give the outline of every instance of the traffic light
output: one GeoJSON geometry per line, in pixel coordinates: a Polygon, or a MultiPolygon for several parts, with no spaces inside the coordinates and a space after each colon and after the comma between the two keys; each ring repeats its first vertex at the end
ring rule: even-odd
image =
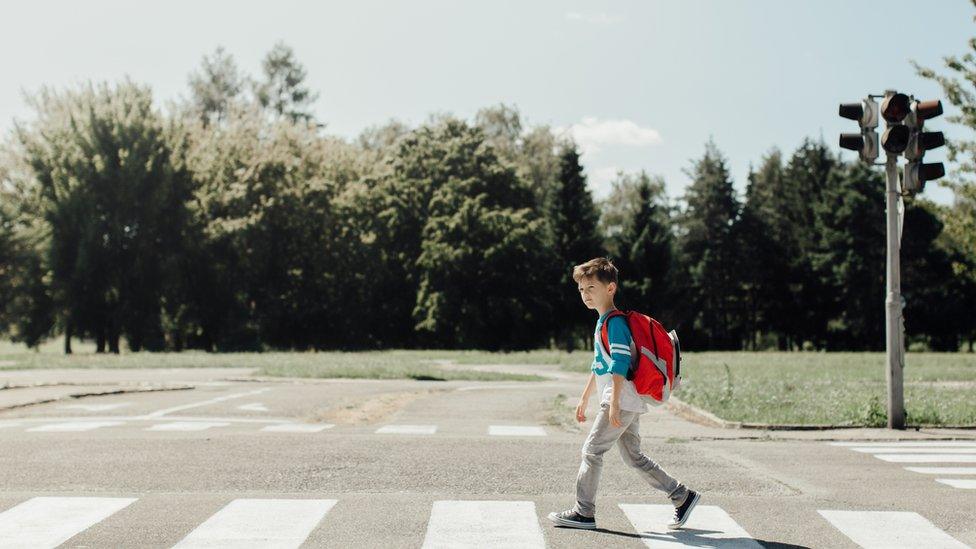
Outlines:
{"type": "Polygon", "coordinates": [[[900,154],[906,150],[911,133],[910,128],[902,123],[911,111],[911,100],[907,95],[900,93],[895,93],[886,96],[881,105],[881,114],[887,123],[887,127],[881,139],[881,145],[884,150],[893,154],[900,154]]]}
{"type": "Polygon", "coordinates": [[[925,182],[940,178],[945,175],[945,168],[942,162],[925,164],[923,158],[926,151],[941,147],[946,143],[942,132],[926,132],[923,127],[925,120],[931,119],[944,114],[940,100],[920,101],[916,100],[911,103],[909,112],[905,119],[905,124],[910,130],[909,138],[904,152],[907,162],[902,177],[902,188],[904,193],[915,194],[924,190],[925,182]]]}
{"type": "Polygon", "coordinates": [[[840,104],[839,113],[842,117],[857,121],[861,129],[860,133],[841,133],[840,138],[840,147],[847,149],[857,151],[864,162],[872,163],[878,158],[878,135],[877,131],[879,110],[878,105],[873,99],[869,97],[857,103],[850,103],[840,104]]]}

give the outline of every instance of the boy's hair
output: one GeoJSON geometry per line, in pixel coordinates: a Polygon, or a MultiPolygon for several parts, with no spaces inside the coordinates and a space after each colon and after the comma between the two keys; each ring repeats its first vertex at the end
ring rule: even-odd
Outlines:
{"type": "Polygon", "coordinates": [[[597,257],[574,267],[572,275],[574,281],[579,283],[582,278],[594,277],[604,284],[614,283],[618,283],[618,271],[609,258],[601,257],[597,257]]]}

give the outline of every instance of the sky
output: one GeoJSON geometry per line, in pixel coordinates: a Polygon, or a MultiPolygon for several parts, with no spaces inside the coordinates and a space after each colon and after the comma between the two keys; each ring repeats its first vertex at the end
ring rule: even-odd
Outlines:
{"type": "MultiPolygon", "coordinates": [[[[692,0],[592,1],[434,0],[278,1],[60,2],[35,0],[3,4],[0,48],[4,78],[0,82],[0,132],[9,133],[15,119],[29,120],[33,114],[23,98],[43,86],[70,87],[89,81],[117,81],[127,77],[150,86],[160,107],[188,95],[187,77],[206,56],[222,45],[246,73],[259,74],[261,58],[280,40],[291,46],[308,72],[308,85],[320,94],[314,111],[329,133],[351,138],[366,128],[396,119],[416,126],[433,113],[450,113],[469,119],[481,108],[502,103],[518,108],[528,126],[547,125],[572,135],[580,145],[591,189],[598,198],[606,195],[615,172],[643,170],[664,177],[669,195],[678,199],[690,181],[686,171],[710,137],[726,157],[738,192],[744,192],[747,173],[774,146],[788,155],[806,138],[821,139],[837,151],[837,133],[857,130],[857,123],[838,117],[837,105],[892,88],[925,99],[940,97],[939,85],[916,76],[911,60],[932,68],[943,68],[943,56],[964,54],[976,30],[976,9],[967,0],[859,0],[692,0]]],[[[972,130],[950,125],[943,117],[929,122],[926,127],[945,131],[947,138],[973,139],[972,130]]],[[[951,191],[929,184],[924,195],[943,204],[951,201],[951,191]]],[[[928,153],[926,161],[944,160],[943,149],[928,153]]]]}

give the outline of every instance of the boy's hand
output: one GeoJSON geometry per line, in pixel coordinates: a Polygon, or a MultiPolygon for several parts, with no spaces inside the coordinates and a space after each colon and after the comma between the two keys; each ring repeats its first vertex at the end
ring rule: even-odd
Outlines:
{"type": "Polygon", "coordinates": [[[581,398],[577,406],[576,411],[576,418],[579,423],[582,423],[586,421],[586,417],[585,412],[588,405],[588,399],[581,398]]]}
{"type": "Polygon", "coordinates": [[[612,426],[619,429],[622,425],[620,418],[620,411],[619,402],[611,401],[609,411],[609,419],[612,426]]]}

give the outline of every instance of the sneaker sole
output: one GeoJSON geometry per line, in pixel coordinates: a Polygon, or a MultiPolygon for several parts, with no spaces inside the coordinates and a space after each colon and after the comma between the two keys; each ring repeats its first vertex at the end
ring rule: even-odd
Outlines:
{"type": "Polygon", "coordinates": [[[558,517],[554,513],[547,516],[554,523],[559,526],[572,528],[592,530],[597,528],[596,527],[595,523],[585,523],[566,520],[558,517]]]}
{"type": "Polygon", "coordinates": [[[697,492],[684,516],[683,520],[677,523],[671,524],[668,525],[668,528],[673,530],[675,529],[679,529],[686,523],[695,507],[699,501],[701,494],[697,492]]]}

